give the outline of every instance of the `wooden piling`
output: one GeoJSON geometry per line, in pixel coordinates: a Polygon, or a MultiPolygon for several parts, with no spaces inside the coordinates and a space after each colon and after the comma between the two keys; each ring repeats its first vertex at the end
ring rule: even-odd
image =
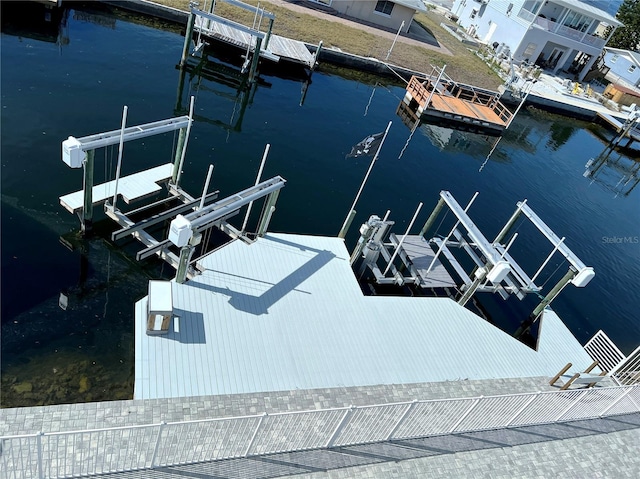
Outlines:
{"type": "Polygon", "coordinates": [[[95,150],[86,151],[86,156],[84,166],[84,201],[81,220],[81,231],[83,236],[86,236],[90,234],[92,229],[93,205],[93,196],[92,194],[94,178],[94,166],[95,150]]]}

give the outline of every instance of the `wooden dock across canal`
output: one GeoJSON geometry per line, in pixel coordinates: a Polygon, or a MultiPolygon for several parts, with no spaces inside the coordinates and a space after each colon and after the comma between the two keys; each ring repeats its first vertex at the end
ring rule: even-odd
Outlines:
{"type": "Polygon", "coordinates": [[[454,127],[488,133],[499,134],[507,127],[513,115],[499,100],[499,93],[481,89],[472,86],[457,83],[441,75],[436,81],[431,77],[420,78],[413,76],[406,88],[406,93],[403,102],[413,110],[417,112],[417,116],[422,119],[429,119],[447,123],[454,127]]]}

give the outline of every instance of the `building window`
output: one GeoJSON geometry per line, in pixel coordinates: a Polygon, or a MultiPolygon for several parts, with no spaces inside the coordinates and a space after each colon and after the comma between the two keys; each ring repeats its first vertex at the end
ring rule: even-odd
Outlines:
{"type": "Polygon", "coordinates": [[[611,63],[615,63],[617,60],[619,56],[618,54],[614,54],[611,59],[611,63]]]}
{"type": "Polygon", "coordinates": [[[530,58],[533,54],[537,47],[537,44],[533,43],[529,43],[523,53],[523,57],[526,58],[530,58]]]}
{"type": "Polygon", "coordinates": [[[390,16],[392,12],[394,6],[394,2],[386,0],[378,0],[378,1],[375,7],[375,11],[382,14],[390,16]]]}
{"type": "Polygon", "coordinates": [[[636,69],[636,65],[631,65],[628,70],[629,73],[633,73],[636,69]]]}

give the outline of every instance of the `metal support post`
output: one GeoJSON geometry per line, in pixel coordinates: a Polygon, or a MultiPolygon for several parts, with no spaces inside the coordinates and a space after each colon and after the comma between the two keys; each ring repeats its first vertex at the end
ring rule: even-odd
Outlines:
{"type": "Polygon", "coordinates": [[[195,247],[189,244],[181,248],[179,262],[177,271],[176,276],[176,282],[181,284],[186,281],[187,277],[188,266],[192,255],[194,251],[195,247]]]}
{"type": "Polygon", "coordinates": [[[441,70],[438,76],[426,103],[423,109],[427,109],[431,103],[432,98],[443,75],[446,67],[446,65],[444,65],[441,70]]]}
{"type": "Polygon", "coordinates": [[[157,434],[156,442],[153,453],[150,463],[150,467],[151,469],[155,468],[155,459],[156,459],[160,444],[163,430],[164,427],[167,423],[163,420],[159,425],[158,436],[157,434]]]}
{"type": "Polygon", "coordinates": [[[346,233],[350,227],[356,214],[357,213],[355,209],[352,209],[349,213],[346,220],[341,229],[338,235],[339,238],[343,238],[344,239],[346,235],[346,233]]]}
{"type": "Polygon", "coordinates": [[[191,42],[192,38],[195,19],[194,13],[190,11],[189,14],[186,29],[182,55],[179,66],[180,68],[184,67],[189,50],[189,46],[191,42]]]}
{"type": "Polygon", "coordinates": [[[271,35],[272,35],[272,30],[274,22],[274,18],[269,18],[269,24],[264,43],[264,49],[267,50],[271,35]]]}
{"type": "Polygon", "coordinates": [[[419,234],[420,236],[424,236],[431,227],[435,221],[445,203],[444,199],[440,198],[437,203],[437,204],[429,217],[425,223],[419,234]]]}
{"type": "Polygon", "coordinates": [[[124,136],[126,124],[128,110],[128,106],[125,105],[123,109],[123,113],[119,144],[118,155],[114,188],[114,193],[112,203],[113,210],[115,211],[117,203],[118,185],[121,169],[122,158],[124,141],[124,136]]]}
{"type": "MultiPolygon", "coordinates": [[[[449,233],[442,241],[441,244],[431,262],[424,276],[428,275],[431,271],[435,264],[437,259],[444,249],[451,236],[454,233],[461,221],[459,218],[449,233]]],[[[475,200],[479,193],[477,191],[471,199],[464,210],[465,214],[467,212],[475,200]]],[[[441,191],[441,199],[443,193],[441,191]]]]}
{"type": "Polygon", "coordinates": [[[260,418],[255,430],[245,451],[244,457],[247,457],[249,455],[250,451],[254,444],[257,437],[258,433],[265,418],[268,414],[265,412],[260,418]]]}
{"type": "Polygon", "coordinates": [[[253,82],[257,74],[258,65],[259,61],[262,41],[261,37],[256,37],[256,42],[254,50],[253,55],[252,61],[249,73],[249,82],[253,82]]]}
{"type": "Polygon", "coordinates": [[[176,96],[176,103],[174,109],[174,114],[178,114],[182,109],[182,99],[184,88],[184,82],[186,74],[186,69],[182,67],[179,71],[178,86],[176,96]]]}
{"type": "Polygon", "coordinates": [[[509,427],[524,411],[530,404],[540,396],[541,392],[539,391],[529,399],[516,413],[505,425],[504,427],[509,427]]]}
{"type": "Polygon", "coordinates": [[[272,216],[275,209],[275,205],[277,201],[279,194],[280,190],[277,190],[271,193],[270,193],[268,198],[267,198],[263,214],[259,221],[258,236],[262,237],[266,232],[272,216]]]}
{"type": "MultiPolygon", "coordinates": [[[[260,182],[262,174],[270,148],[270,144],[267,144],[264,151],[262,159],[256,179],[254,186],[257,186],[260,182]]],[[[249,219],[253,203],[253,201],[248,204],[248,205],[245,217],[242,226],[241,230],[241,234],[245,234],[247,224],[249,219]]]]}
{"type": "Polygon", "coordinates": [[[94,164],[95,150],[90,150],[86,152],[86,156],[84,162],[84,177],[83,181],[84,189],[84,202],[81,221],[81,227],[82,235],[86,236],[90,234],[92,230],[93,206],[92,197],[92,193],[94,178],[94,164]]]}
{"type": "Polygon", "coordinates": [[[502,242],[502,241],[506,236],[509,231],[513,226],[519,217],[523,208],[527,201],[526,199],[523,201],[518,203],[518,207],[511,217],[496,237],[493,242],[494,244],[498,244],[502,242]]]}
{"type": "Polygon", "coordinates": [[[325,445],[325,448],[331,448],[350,419],[354,413],[357,408],[354,406],[350,406],[345,412],[340,422],[325,445]]]}
{"type": "Polygon", "coordinates": [[[458,304],[462,306],[466,305],[466,303],[470,300],[473,295],[484,280],[487,275],[487,271],[483,268],[476,272],[476,276],[474,280],[467,290],[464,293],[462,297],[458,300],[458,304]]]}
{"type": "Polygon", "coordinates": [[[212,163],[209,167],[209,168],[207,176],[203,190],[200,203],[198,209],[201,210],[204,206],[205,199],[206,197],[210,182],[211,177],[213,172],[214,166],[212,163]]]}
{"type": "Polygon", "coordinates": [[[316,51],[313,58],[313,62],[310,66],[312,72],[314,71],[318,64],[318,59],[320,55],[320,51],[321,51],[323,45],[323,41],[321,40],[318,45],[316,49],[316,51]]]}
{"type": "Polygon", "coordinates": [[[403,20],[396,34],[392,44],[386,55],[385,60],[386,61],[388,60],[395,45],[398,37],[405,24],[405,21],[403,20]]]}
{"type": "Polygon", "coordinates": [[[484,397],[485,396],[481,396],[477,398],[476,397],[473,403],[458,420],[454,425],[449,431],[449,433],[451,433],[455,432],[458,427],[469,415],[477,406],[481,401],[484,397]]]}
{"type": "Polygon", "coordinates": [[[602,417],[612,408],[617,404],[631,392],[634,389],[630,387],[600,413],[598,417],[602,417]]]}
{"type": "MultiPolygon", "coordinates": [[[[175,163],[174,166],[175,179],[174,184],[175,188],[178,188],[186,153],[186,149],[187,147],[191,129],[193,122],[193,116],[195,97],[191,96],[190,102],[189,115],[189,122],[186,129],[184,140],[180,153],[180,158],[178,164],[177,173],[175,163]]],[[[176,151],[176,160],[178,156],[176,151]]]]}
{"type": "MultiPolygon", "coordinates": [[[[367,171],[348,214],[338,235],[339,238],[344,238],[349,228],[350,222],[350,216],[355,215],[355,207],[363,190],[368,178],[375,163],[378,157],[392,123],[390,120],[386,129],[380,143],[367,171]]],[[[353,219],[351,217],[351,222],[353,219]]]]}
{"type": "Polygon", "coordinates": [[[180,163],[180,160],[182,156],[182,152],[184,148],[186,135],[186,128],[181,128],[179,131],[174,160],[174,165],[172,175],[171,183],[175,185],[177,180],[180,163]]]}
{"type": "Polygon", "coordinates": [[[385,439],[387,441],[391,440],[392,437],[415,407],[418,402],[417,400],[413,400],[408,406],[400,418],[396,423],[385,439]]]}
{"type": "Polygon", "coordinates": [[[424,203],[420,202],[408,227],[405,233],[396,247],[394,252],[387,265],[383,273],[383,277],[387,273],[392,265],[395,258],[400,250],[414,223],[424,203]]]}
{"type": "Polygon", "coordinates": [[[37,443],[37,465],[38,475],[39,479],[44,479],[44,472],[42,456],[42,438],[44,434],[41,430],[36,437],[37,443]]]}
{"type": "Polygon", "coordinates": [[[531,315],[533,318],[534,322],[538,320],[542,312],[555,298],[561,291],[573,278],[577,273],[571,267],[567,272],[559,281],[549,293],[548,293],[534,310],[531,315]]]}
{"type": "Polygon", "coordinates": [[[589,393],[589,390],[582,390],[579,394],[578,392],[578,397],[567,407],[556,417],[554,418],[553,422],[557,422],[561,420],[561,418],[571,410],[574,406],[580,402],[585,395],[589,393]]]}

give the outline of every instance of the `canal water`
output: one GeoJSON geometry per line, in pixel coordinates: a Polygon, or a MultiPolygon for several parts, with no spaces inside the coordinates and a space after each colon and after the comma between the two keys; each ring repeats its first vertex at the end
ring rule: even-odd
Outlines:
{"type": "MultiPolygon", "coordinates": [[[[120,12],[73,4],[48,19],[26,14],[9,2],[2,2],[1,221],[2,407],[129,398],[133,389],[133,303],[145,294],[148,278],[171,278],[171,269],[154,260],[138,263],[133,258],[138,246],[131,241],[113,245],[104,239],[114,227],[98,210],[95,238],[86,241],[78,237],[79,221],[60,206],[59,196],[82,188],[82,171],[69,169],[61,160],[61,141],[71,135],[78,137],[119,128],[124,104],[128,106],[128,126],[182,115],[190,94],[196,96],[196,115],[184,167],[183,186],[196,194],[201,190],[209,164],[215,164],[212,186],[226,196],[253,184],[266,143],[272,146],[263,177],[282,175],[286,180],[270,230],[336,236],[369,165],[370,158],[345,158],[352,146],[369,134],[380,132],[392,121],[390,132],[357,207],[358,214],[346,240],[351,249],[357,238],[357,226],[373,214],[383,215],[389,209],[398,234],[404,232],[419,202],[426,204],[417,223],[422,224],[437,201],[440,190],[449,190],[463,204],[478,190],[480,194],[468,213],[489,238],[493,238],[523,198],[557,232],[585,263],[596,268],[596,277],[584,290],[568,286],[553,306],[580,342],[584,343],[601,328],[627,353],[640,344],[640,294],[636,283],[640,275],[640,189],[626,176],[639,152],[613,153],[604,161],[597,160],[613,135],[601,127],[537,111],[523,110],[489,156],[496,139],[429,126],[418,128],[400,159],[410,131],[395,113],[405,90],[389,82],[327,67],[315,72],[308,88],[300,80],[263,74],[261,83],[249,98],[238,92],[232,80],[216,81],[187,75],[181,90],[178,64],[184,39],[175,27],[120,12]],[[590,175],[584,167],[593,158],[590,175]],[[65,310],[60,304],[61,298],[68,298],[65,310]]],[[[125,144],[122,172],[127,174],[171,160],[175,136],[169,134],[125,144]]],[[[512,249],[532,271],[552,248],[541,236],[521,234],[512,249]]],[[[96,182],[114,178],[117,150],[109,148],[96,153],[96,182]]],[[[524,318],[514,308],[495,321],[504,329],[514,331],[524,318]]],[[[550,266],[564,272],[568,266],[555,257],[550,266]]]]}

